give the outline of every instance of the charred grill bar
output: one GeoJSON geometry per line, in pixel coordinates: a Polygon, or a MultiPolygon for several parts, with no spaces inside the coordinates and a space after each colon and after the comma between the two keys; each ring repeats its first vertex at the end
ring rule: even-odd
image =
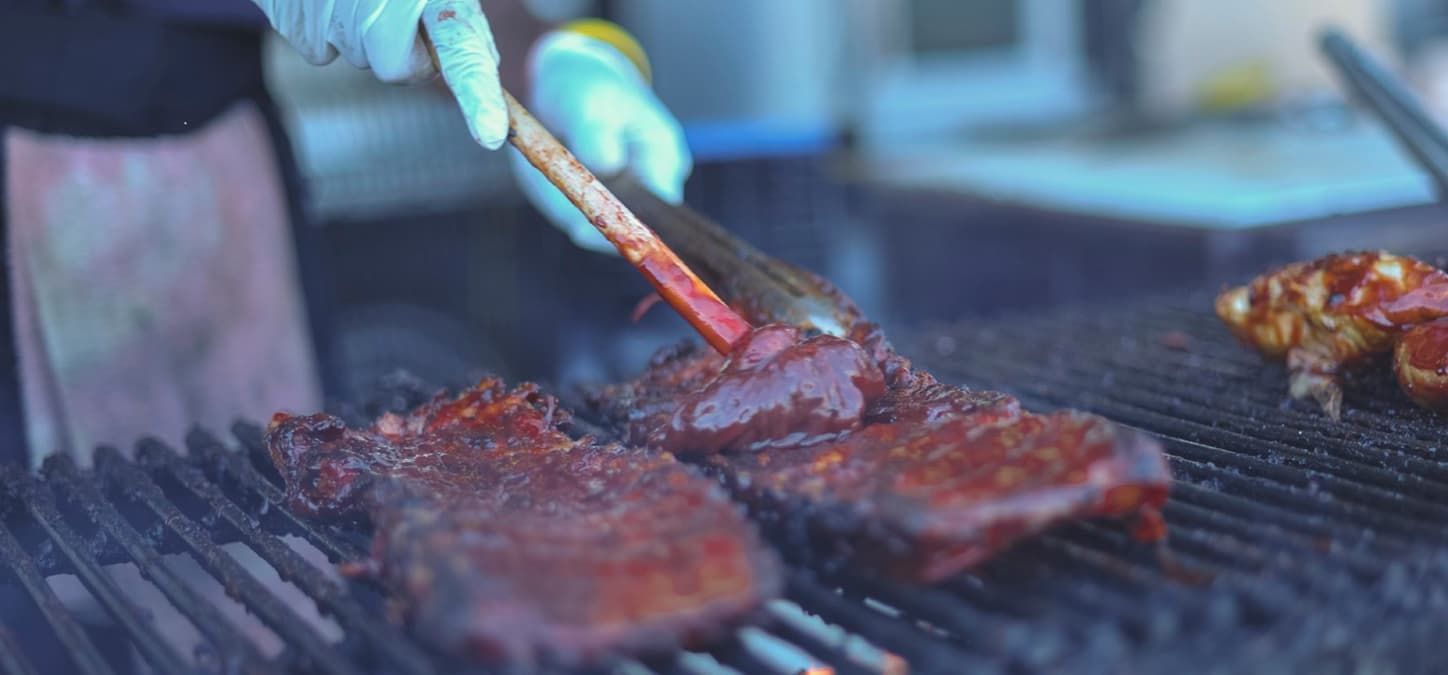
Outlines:
{"type": "MultiPolygon", "coordinates": [[[[806,662],[844,673],[917,672],[1113,672],[1128,664],[1136,671],[1341,671],[1370,664],[1382,672],[1421,672],[1443,667],[1440,627],[1448,624],[1448,470],[1442,420],[1408,403],[1382,368],[1346,385],[1342,421],[1335,424],[1309,405],[1286,405],[1282,371],[1235,344],[1210,312],[1210,295],[1154,301],[1128,310],[1086,311],[924,331],[902,345],[918,364],[944,379],[1013,393],[1034,410],[1076,406],[1163,436],[1177,481],[1166,507],[1172,558],[1191,575],[1160,564],[1152,548],[1133,541],[1113,523],[1077,523],[1029,540],[974,571],[926,588],[885,581],[815,560],[806,566],[788,529],[770,533],[787,560],[785,600],[769,604],[755,623],[705,654],[681,653],[618,666],[618,672],[788,672],[806,662]]],[[[443,662],[387,618],[380,592],[367,582],[336,582],[282,539],[299,536],[336,563],[361,558],[368,532],[317,526],[289,513],[255,425],[234,429],[241,452],[228,452],[219,438],[194,433],[185,458],[157,443],[142,444],[133,462],[103,450],[93,471],[55,460],[37,477],[12,468],[0,472],[0,588],[21,599],[38,621],[24,633],[19,626],[0,627],[0,673],[37,673],[42,650],[60,651],[78,673],[129,673],[132,655],[162,671],[189,668],[194,655],[176,653],[149,616],[116,582],[105,566],[130,562],[209,645],[199,660],[208,671],[449,673],[457,664],[443,662]],[[174,553],[191,558],[281,641],[280,653],[266,654],[167,562],[174,553]],[[308,598],[341,629],[341,641],[325,637],[222,547],[241,543],[308,598]],[[111,623],[106,638],[63,605],[46,578],[74,574],[111,623]],[[107,641],[129,645],[120,654],[107,641]]]]}

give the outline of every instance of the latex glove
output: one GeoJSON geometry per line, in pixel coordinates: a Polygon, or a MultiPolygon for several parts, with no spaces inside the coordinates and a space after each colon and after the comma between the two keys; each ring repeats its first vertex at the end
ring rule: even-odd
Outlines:
{"type": "MultiPolygon", "coordinates": [[[[650,89],[647,79],[648,65],[639,47],[618,28],[600,21],[588,21],[547,34],[534,45],[530,56],[531,110],[594,174],[607,175],[627,170],[659,197],[675,205],[682,201],[684,184],[693,166],[681,126],[650,89]],[[603,40],[583,33],[605,36],[603,40]]],[[[617,254],[616,250],[551,183],[515,150],[510,152],[519,184],[534,206],[581,247],[598,252],[617,254]]]]}
{"type": "Polygon", "coordinates": [[[477,0],[253,0],[278,32],[312,64],[321,65],[332,62],[339,54],[355,67],[372,70],[380,80],[390,83],[414,83],[437,76],[420,31],[420,22],[426,22],[444,79],[458,102],[472,136],[487,149],[498,149],[507,140],[508,118],[498,74],[499,56],[489,24],[477,0]]]}

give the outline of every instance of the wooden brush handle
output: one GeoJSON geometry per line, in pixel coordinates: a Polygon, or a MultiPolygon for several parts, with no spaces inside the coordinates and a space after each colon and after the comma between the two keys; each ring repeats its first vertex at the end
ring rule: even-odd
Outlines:
{"type": "MultiPolygon", "coordinates": [[[[752,328],[747,321],[727,305],[650,229],[646,226],[553,136],[531,113],[508,92],[503,91],[509,116],[509,142],[563,194],[611,242],[624,258],[642,274],[664,301],[676,311],[717,351],[725,353],[752,328]]],[[[442,72],[424,20],[422,34],[435,66],[442,72]]]]}
{"type": "Polygon", "coordinates": [[[585,167],[510,94],[504,91],[510,119],[509,141],[573,203],[587,218],[650,283],[664,300],[688,321],[718,352],[725,353],[751,329],[750,325],[727,305],[649,228],[645,225],[590,171],[585,167]]]}

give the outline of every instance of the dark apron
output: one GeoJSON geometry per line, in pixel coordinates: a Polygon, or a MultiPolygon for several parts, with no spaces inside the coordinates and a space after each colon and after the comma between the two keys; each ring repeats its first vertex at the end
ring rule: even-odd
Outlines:
{"type": "MultiPolygon", "coordinates": [[[[333,392],[337,376],[327,301],[329,294],[320,229],[306,226],[301,179],[276,107],[266,91],[261,62],[262,33],[255,28],[172,23],[119,13],[94,5],[81,9],[50,3],[21,1],[19,9],[0,9],[0,62],[13,66],[0,71],[0,131],[11,126],[42,132],[84,137],[140,138],[182,133],[208,122],[241,100],[253,102],[266,119],[286,196],[294,242],[301,265],[301,283],[324,392],[333,392]]],[[[27,453],[11,311],[0,312],[0,461],[26,462],[27,453]]],[[[0,219],[0,260],[9,260],[6,224],[0,219]]],[[[12,297],[7,274],[0,274],[0,298],[12,297]]],[[[0,155],[0,204],[4,204],[5,165],[0,155]]]]}

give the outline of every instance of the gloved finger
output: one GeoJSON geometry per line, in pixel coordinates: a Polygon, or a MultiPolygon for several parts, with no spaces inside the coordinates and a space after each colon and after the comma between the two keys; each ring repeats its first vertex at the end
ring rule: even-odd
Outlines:
{"type": "Polygon", "coordinates": [[[508,154],[520,188],[533,206],[554,226],[566,234],[575,245],[594,252],[615,255],[619,255],[617,250],[547,178],[527,161],[517,149],[510,149],[508,154]]]}
{"type": "Polygon", "coordinates": [[[476,141],[488,149],[498,149],[506,140],[508,132],[508,117],[498,72],[500,58],[489,25],[476,0],[429,0],[423,12],[423,20],[433,44],[443,77],[457,100],[471,134],[476,141]]]}
{"type": "Polygon", "coordinates": [[[425,46],[419,38],[418,26],[426,0],[393,0],[382,4],[360,23],[359,35],[364,58],[379,80],[390,83],[408,83],[420,81],[433,76],[435,72],[425,46]]]}
{"type": "Polygon", "coordinates": [[[331,4],[331,15],[324,17],[325,21],[314,21],[327,30],[326,40],[331,43],[346,62],[359,69],[365,69],[369,66],[363,38],[365,31],[375,26],[378,18],[389,2],[363,2],[356,0],[340,0],[331,4]]]}
{"type": "Polygon", "coordinates": [[[320,10],[307,3],[278,0],[257,0],[257,5],[267,17],[274,30],[279,34],[311,65],[325,65],[333,61],[338,55],[337,49],[328,42],[330,28],[327,21],[317,20],[314,14],[320,10]]]}
{"type": "Polygon", "coordinates": [[[629,126],[625,134],[625,141],[628,147],[628,170],[645,186],[666,202],[677,204],[682,202],[685,182],[692,170],[692,156],[686,143],[682,128],[676,120],[664,110],[661,104],[646,106],[629,126]]]}

